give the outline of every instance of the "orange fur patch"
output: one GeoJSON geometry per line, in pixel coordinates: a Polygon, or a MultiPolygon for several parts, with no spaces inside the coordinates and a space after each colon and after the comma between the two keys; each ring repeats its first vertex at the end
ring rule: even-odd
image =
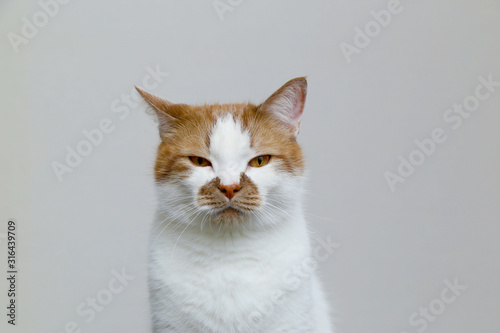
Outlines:
{"type": "MultiPolygon", "coordinates": [[[[192,156],[209,157],[210,133],[218,118],[230,113],[236,121],[240,122],[243,128],[250,133],[252,148],[260,155],[272,155],[272,161],[281,171],[300,176],[304,171],[304,163],[301,151],[294,134],[287,125],[277,119],[270,111],[266,109],[269,103],[264,103],[260,105],[248,104],[217,104],[197,106],[182,104],[175,104],[150,94],[144,91],[137,89],[144,98],[155,110],[159,118],[161,142],[158,151],[155,167],[155,178],[157,182],[174,181],[187,175],[192,167],[187,157],[192,156]]],[[[298,78],[288,82],[267,100],[272,102],[287,87],[294,85],[301,85],[305,88],[307,84],[304,78],[298,78]]],[[[305,89],[302,98],[302,104],[305,98],[305,89]]]]}
{"type": "Polygon", "coordinates": [[[287,127],[282,124],[258,106],[250,104],[235,104],[192,106],[174,104],[168,107],[168,113],[175,116],[170,130],[161,134],[162,141],[158,149],[158,155],[155,167],[155,179],[159,182],[184,176],[188,174],[190,167],[188,156],[208,157],[208,151],[210,143],[210,132],[219,117],[229,113],[242,124],[243,128],[249,131],[251,138],[251,146],[260,154],[272,155],[273,163],[276,163],[281,170],[295,175],[301,175],[304,170],[304,164],[301,149],[287,127]]]}

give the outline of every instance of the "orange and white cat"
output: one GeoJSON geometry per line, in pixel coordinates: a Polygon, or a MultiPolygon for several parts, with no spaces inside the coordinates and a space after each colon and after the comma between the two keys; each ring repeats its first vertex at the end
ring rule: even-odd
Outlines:
{"type": "Polygon", "coordinates": [[[302,206],[304,163],[300,148],[296,140],[306,96],[307,82],[305,78],[297,78],[288,82],[261,104],[219,104],[196,106],[173,103],[137,89],[142,96],[155,111],[158,117],[161,140],[155,166],[155,175],[158,198],[158,210],[150,242],[149,287],[154,332],[203,333],[332,332],[326,301],[316,275],[290,276],[291,269],[310,259],[310,243],[302,206]]]}

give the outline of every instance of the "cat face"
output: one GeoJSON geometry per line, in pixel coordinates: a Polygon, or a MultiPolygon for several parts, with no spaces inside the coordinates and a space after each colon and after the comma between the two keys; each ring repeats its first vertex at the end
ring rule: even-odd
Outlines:
{"type": "Polygon", "coordinates": [[[193,106],[182,104],[175,104],[137,89],[143,98],[152,106],[158,116],[161,141],[155,166],[155,177],[158,189],[160,209],[181,223],[211,223],[227,225],[239,225],[251,223],[253,227],[278,223],[287,215],[300,192],[304,169],[302,154],[296,140],[300,127],[300,119],[305,101],[307,85],[305,78],[298,78],[288,82],[260,105],[246,104],[233,104],[193,106]]]}

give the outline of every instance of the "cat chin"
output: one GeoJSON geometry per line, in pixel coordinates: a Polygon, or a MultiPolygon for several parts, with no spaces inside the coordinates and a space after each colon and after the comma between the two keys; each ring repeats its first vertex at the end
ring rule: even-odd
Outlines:
{"type": "Polygon", "coordinates": [[[216,224],[229,225],[237,225],[240,223],[244,222],[249,219],[249,214],[243,212],[239,210],[232,207],[228,207],[212,215],[212,223],[216,224]]]}

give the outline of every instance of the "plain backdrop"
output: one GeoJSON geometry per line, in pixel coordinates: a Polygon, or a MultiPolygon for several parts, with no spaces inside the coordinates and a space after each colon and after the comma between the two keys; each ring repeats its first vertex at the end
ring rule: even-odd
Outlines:
{"type": "MultiPolygon", "coordinates": [[[[145,113],[143,104],[128,107],[128,114],[115,112],[136,85],[142,85],[150,67],[169,74],[150,92],[176,102],[190,103],[251,101],[258,104],[289,79],[307,74],[309,89],[299,140],[306,156],[309,175],[306,205],[311,231],[341,245],[318,267],[334,309],[339,333],[399,333],[403,332],[476,333],[500,332],[500,246],[499,167],[500,87],[481,103],[455,131],[443,118],[446,110],[474,95],[480,76],[500,82],[500,2],[491,0],[400,0],[400,11],[378,32],[372,12],[387,9],[389,1],[222,0],[230,9],[219,16],[212,1],[134,0],[88,2],[73,0],[64,5],[15,52],[8,33],[21,35],[26,21],[43,20],[41,4],[4,0],[0,5],[0,49],[1,165],[0,234],[5,234],[8,218],[18,220],[18,307],[16,328],[9,325],[2,309],[0,324],[1,332],[64,332],[67,324],[74,321],[82,332],[111,333],[149,332],[146,274],[148,236],[155,206],[152,166],[159,138],[153,118],[145,113]],[[447,138],[392,192],[384,176],[386,172],[397,174],[400,158],[407,159],[418,148],[413,141],[429,139],[436,128],[442,129],[447,138]],[[64,163],[68,147],[74,150],[85,137],[82,131],[95,129],[106,118],[114,127],[74,169],[57,179],[52,162],[64,163]],[[355,51],[349,64],[340,46],[353,45],[357,29],[372,28],[369,45],[355,51]],[[110,295],[106,290],[115,270],[135,277],[120,293],[110,295]],[[98,295],[107,302],[93,318],[78,315],[76,309],[98,295]],[[454,296],[444,289],[456,280],[467,288],[447,304],[441,298],[454,296]],[[431,318],[422,320],[419,309],[432,306],[431,318]],[[410,323],[411,316],[422,321],[418,325],[410,323]]],[[[0,278],[0,308],[7,306],[7,280],[0,278]]],[[[0,269],[6,273],[6,239],[0,243],[0,269]]]]}

